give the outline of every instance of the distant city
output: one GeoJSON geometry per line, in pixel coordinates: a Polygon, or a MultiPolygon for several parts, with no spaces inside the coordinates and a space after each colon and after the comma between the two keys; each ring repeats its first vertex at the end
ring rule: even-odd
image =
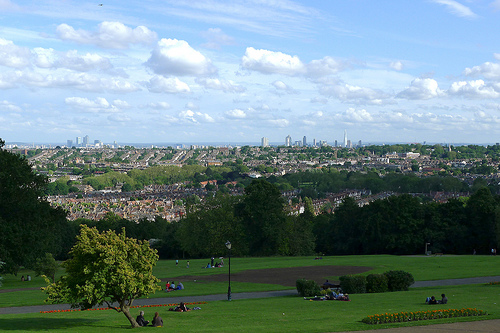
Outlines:
{"type": "MultiPolygon", "coordinates": [[[[113,148],[131,147],[138,148],[163,148],[170,147],[178,149],[191,149],[213,147],[225,147],[258,146],[264,147],[275,146],[300,147],[318,147],[329,146],[343,148],[357,148],[369,145],[378,145],[409,144],[420,143],[424,145],[429,144],[440,144],[444,146],[453,145],[455,146],[472,144],[465,142],[417,142],[408,141],[392,142],[386,142],[380,141],[363,143],[362,140],[354,140],[348,139],[347,131],[344,130],[343,139],[330,141],[316,139],[308,140],[307,136],[303,136],[301,140],[294,140],[291,135],[287,135],[282,142],[270,141],[268,137],[262,137],[260,142],[186,142],[182,143],[176,142],[142,143],[124,142],[119,142],[115,141],[106,143],[98,139],[91,141],[89,135],[66,140],[66,142],[52,142],[48,143],[40,142],[12,142],[6,141],[6,148],[11,149],[16,147],[25,149],[34,148],[55,148],[58,146],[64,148],[70,148],[74,147],[83,148],[104,148],[102,147],[113,148]]],[[[497,142],[474,144],[481,146],[498,145],[497,142]]]]}

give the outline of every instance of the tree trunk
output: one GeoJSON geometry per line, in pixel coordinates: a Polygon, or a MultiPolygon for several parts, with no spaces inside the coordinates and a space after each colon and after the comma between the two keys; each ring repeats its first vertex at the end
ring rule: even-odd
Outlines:
{"type": "Polygon", "coordinates": [[[122,305],[121,310],[127,318],[131,324],[132,328],[135,328],[140,327],[137,323],[135,319],[131,314],[130,311],[130,307],[128,306],[123,306],[122,305]]]}

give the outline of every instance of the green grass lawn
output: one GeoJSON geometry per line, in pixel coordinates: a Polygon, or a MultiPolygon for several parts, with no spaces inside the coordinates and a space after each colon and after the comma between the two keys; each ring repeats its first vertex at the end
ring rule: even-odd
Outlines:
{"type": "MultiPolygon", "coordinates": [[[[482,319],[500,319],[500,285],[468,285],[433,288],[416,288],[409,291],[378,294],[367,294],[351,295],[351,302],[332,301],[306,301],[299,297],[288,297],[210,302],[199,305],[201,310],[184,313],[169,312],[166,307],[144,308],[148,320],[157,310],[163,318],[166,327],[154,330],[186,332],[330,332],[433,324],[482,319]],[[488,312],[489,316],[458,319],[447,319],[407,323],[388,324],[375,327],[360,322],[364,317],[371,314],[438,309],[465,308],[463,307],[474,307],[488,312]],[[426,296],[439,295],[446,292],[450,304],[430,306],[424,303],[426,296]]],[[[60,332],[115,332],[130,328],[128,322],[124,315],[111,310],[91,311],[41,314],[0,315],[0,327],[2,331],[17,332],[41,331],[60,332]]],[[[135,308],[132,313],[136,316],[140,309],[135,308]]],[[[140,327],[139,331],[151,329],[140,327]]]]}
{"type": "MultiPolygon", "coordinates": [[[[241,271],[255,269],[325,265],[340,265],[363,266],[372,267],[371,271],[366,273],[380,273],[390,270],[404,270],[412,273],[416,281],[485,276],[500,276],[500,257],[486,256],[455,256],[451,255],[442,257],[375,255],[371,256],[339,256],[325,257],[321,260],[314,260],[314,257],[274,257],[252,258],[231,258],[231,271],[235,273],[241,271]]],[[[0,307],[21,306],[43,304],[44,294],[37,289],[32,290],[28,288],[39,288],[46,285],[42,277],[35,277],[33,271],[21,270],[17,276],[5,275],[3,285],[0,289],[26,289],[22,291],[0,293],[0,307]],[[32,282],[20,282],[20,275],[32,275],[32,282]]],[[[211,260],[207,259],[190,260],[190,269],[186,268],[186,260],[180,260],[177,267],[174,260],[160,260],[154,270],[154,274],[159,278],[171,279],[178,282],[180,276],[191,275],[197,276],[215,274],[227,274],[228,270],[226,257],[226,267],[209,269],[203,268],[211,260]]],[[[227,284],[219,282],[205,282],[189,280],[182,280],[187,290],[177,293],[165,293],[160,291],[149,296],[151,298],[219,294],[227,293],[227,284]]],[[[279,285],[232,282],[233,292],[267,291],[289,289],[279,285]]],[[[324,277],[335,281],[337,276],[324,277]]],[[[60,271],[56,276],[60,276],[64,272],[60,271]]],[[[163,282],[160,287],[165,287],[163,282]]]]}

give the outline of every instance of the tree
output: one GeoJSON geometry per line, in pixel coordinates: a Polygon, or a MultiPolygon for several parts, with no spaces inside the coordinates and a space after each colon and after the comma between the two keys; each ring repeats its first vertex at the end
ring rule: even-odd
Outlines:
{"type": "Polygon", "coordinates": [[[263,179],[254,180],[245,189],[245,194],[242,202],[236,206],[236,214],[242,219],[249,243],[250,255],[272,255],[281,254],[288,255],[290,251],[288,238],[289,224],[285,210],[285,204],[278,187],[270,183],[263,179]]]}
{"type": "Polygon", "coordinates": [[[37,258],[47,252],[57,254],[61,253],[62,234],[67,227],[66,214],[61,208],[52,208],[44,198],[47,181],[46,177],[38,175],[32,172],[31,167],[25,158],[2,149],[4,142],[0,138],[0,260],[6,263],[3,268],[7,273],[17,274],[20,266],[28,267],[34,264],[37,258]]]}
{"type": "Polygon", "coordinates": [[[55,282],[55,274],[59,266],[51,253],[45,253],[45,256],[38,259],[35,264],[33,268],[36,274],[36,276],[44,275],[50,278],[51,278],[52,282],[55,282]]]}
{"type": "Polygon", "coordinates": [[[77,242],[70,252],[71,257],[61,265],[66,269],[66,275],[62,276],[58,281],[49,285],[43,289],[48,295],[47,301],[53,303],[71,303],[73,307],[88,309],[96,305],[101,305],[105,303],[111,308],[125,315],[133,327],[140,327],[130,313],[130,308],[135,299],[153,293],[161,288],[156,284],[160,281],[151,272],[158,259],[157,251],[150,248],[148,241],[140,241],[126,237],[124,227],[120,235],[111,230],[101,233],[95,228],[90,228],[85,225],[81,225],[80,235],[77,236],[77,242]]]}

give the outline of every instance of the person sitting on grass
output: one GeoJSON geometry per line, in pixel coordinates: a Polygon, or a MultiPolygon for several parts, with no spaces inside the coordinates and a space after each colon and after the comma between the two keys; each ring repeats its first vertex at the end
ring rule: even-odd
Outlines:
{"type": "Polygon", "coordinates": [[[437,302],[440,304],[447,304],[448,299],[447,298],[445,295],[446,294],[441,294],[442,299],[439,301],[437,302]]]}
{"type": "Polygon", "coordinates": [[[163,321],[161,317],[160,317],[158,312],[155,312],[155,314],[152,321],[152,326],[155,327],[162,327],[163,325],[163,321]]]}
{"type": "Polygon", "coordinates": [[[140,311],[140,314],[137,316],[136,321],[139,326],[147,326],[149,323],[149,321],[145,320],[144,315],[144,311],[140,311]]]}
{"type": "Polygon", "coordinates": [[[431,296],[430,300],[428,302],[429,305],[438,304],[437,299],[436,301],[435,296],[431,296]]]}
{"type": "Polygon", "coordinates": [[[177,284],[177,289],[179,290],[183,290],[184,288],[184,284],[183,286],[182,282],[178,281],[180,282],[177,284]]]}

